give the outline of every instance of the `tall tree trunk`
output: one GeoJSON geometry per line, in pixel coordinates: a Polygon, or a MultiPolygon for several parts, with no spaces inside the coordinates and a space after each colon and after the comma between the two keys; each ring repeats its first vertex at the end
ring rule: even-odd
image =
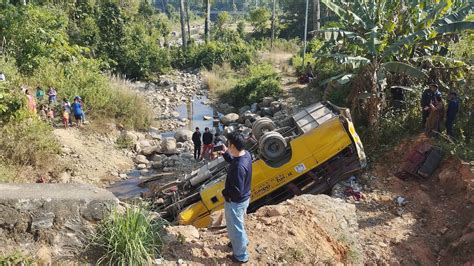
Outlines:
{"type": "Polygon", "coordinates": [[[313,5],[313,30],[320,30],[320,16],[321,12],[320,5],[320,0],[314,0],[313,5]]]}
{"type": "Polygon", "coordinates": [[[232,11],[236,12],[237,11],[237,7],[235,3],[235,0],[232,0],[232,11]]]}
{"type": "Polygon", "coordinates": [[[271,47],[273,48],[275,36],[275,26],[276,28],[275,22],[275,18],[276,4],[276,0],[273,0],[272,12],[271,25],[271,47]]]}
{"type": "Polygon", "coordinates": [[[189,8],[188,0],[185,0],[184,5],[185,3],[186,17],[187,27],[188,35],[188,39],[190,42],[191,38],[190,23],[189,8]]]}
{"type": "Polygon", "coordinates": [[[186,29],[185,22],[185,12],[184,1],[186,0],[180,0],[180,21],[181,27],[182,41],[182,45],[183,49],[186,49],[187,47],[187,43],[186,32],[185,27],[186,29]]]}
{"type": "Polygon", "coordinates": [[[210,13],[211,7],[210,0],[205,0],[206,15],[205,20],[205,39],[206,43],[210,41],[210,13]]]}
{"type": "Polygon", "coordinates": [[[21,1],[22,5],[26,6],[26,0],[23,0],[21,1]]]}
{"type": "Polygon", "coordinates": [[[167,6],[166,8],[167,3],[165,4],[166,1],[164,0],[162,0],[162,12],[167,13],[167,6]]]}

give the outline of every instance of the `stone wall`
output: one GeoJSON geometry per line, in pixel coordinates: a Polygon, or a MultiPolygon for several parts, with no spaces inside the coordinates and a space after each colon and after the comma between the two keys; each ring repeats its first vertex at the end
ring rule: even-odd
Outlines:
{"type": "Polygon", "coordinates": [[[51,250],[53,256],[74,256],[83,250],[94,231],[94,225],[105,217],[113,207],[118,205],[118,201],[111,192],[90,185],[68,184],[0,184],[0,253],[15,250],[34,254],[39,246],[48,246],[51,250]]]}

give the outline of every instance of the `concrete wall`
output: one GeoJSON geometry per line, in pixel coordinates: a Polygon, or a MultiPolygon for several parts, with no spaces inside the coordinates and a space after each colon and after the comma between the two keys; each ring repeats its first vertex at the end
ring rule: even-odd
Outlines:
{"type": "Polygon", "coordinates": [[[118,202],[117,198],[109,191],[88,185],[76,184],[0,184],[0,251],[16,250],[36,252],[38,246],[48,245],[55,256],[66,256],[75,255],[83,250],[94,230],[94,224],[103,219],[118,202]]]}

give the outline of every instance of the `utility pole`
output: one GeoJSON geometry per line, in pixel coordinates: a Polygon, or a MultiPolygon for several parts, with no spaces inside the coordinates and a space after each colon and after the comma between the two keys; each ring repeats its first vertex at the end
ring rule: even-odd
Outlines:
{"type": "Polygon", "coordinates": [[[187,45],[186,31],[185,28],[186,28],[185,23],[185,12],[184,1],[186,0],[180,0],[180,22],[181,26],[182,42],[182,46],[185,51],[187,47],[187,45]]]}
{"type": "Polygon", "coordinates": [[[206,13],[205,22],[205,41],[207,44],[210,40],[210,11],[211,7],[210,0],[204,0],[205,2],[206,13]]]}
{"type": "Polygon", "coordinates": [[[302,59],[303,63],[303,69],[305,66],[305,57],[307,45],[307,34],[308,16],[308,8],[309,0],[306,0],[306,4],[305,19],[304,36],[304,47],[302,59]]]}
{"type": "Polygon", "coordinates": [[[273,0],[272,12],[271,27],[271,47],[272,49],[274,45],[275,33],[275,29],[276,25],[275,24],[275,20],[276,0],[273,0]]]}

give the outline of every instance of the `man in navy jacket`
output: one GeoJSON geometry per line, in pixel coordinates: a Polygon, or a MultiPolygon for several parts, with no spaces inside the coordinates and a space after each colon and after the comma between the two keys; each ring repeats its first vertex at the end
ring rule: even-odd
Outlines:
{"type": "Polygon", "coordinates": [[[225,199],[225,204],[224,206],[228,235],[233,252],[229,257],[234,263],[246,263],[249,259],[249,255],[247,251],[248,240],[244,225],[244,219],[250,200],[250,192],[252,173],[252,159],[250,153],[244,149],[244,138],[242,134],[235,132],[228,136],[228,148],[224,145],[224,158],[230,165],[227,172],[227,176],[224,189],[222,193],[225,199]]]}

